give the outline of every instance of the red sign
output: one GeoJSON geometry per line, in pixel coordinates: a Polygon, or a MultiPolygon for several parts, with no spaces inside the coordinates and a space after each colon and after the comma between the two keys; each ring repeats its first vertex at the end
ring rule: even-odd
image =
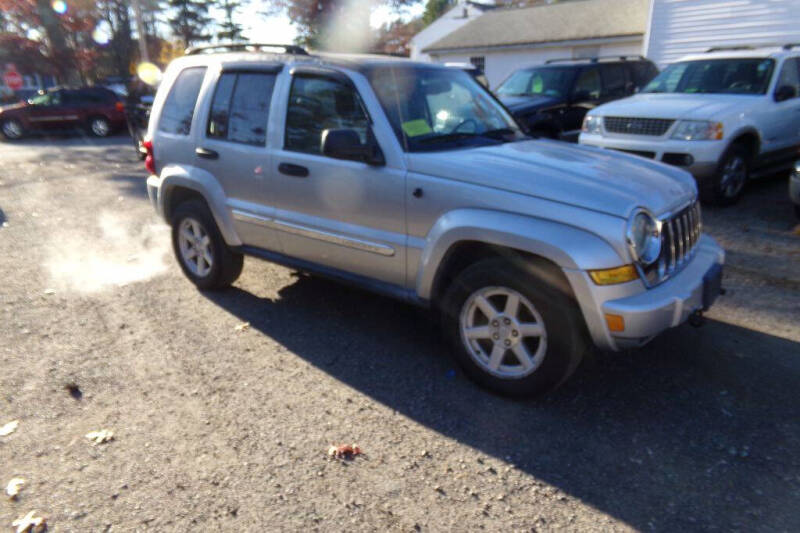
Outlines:
{"type": "Polygon", "coordinates": [[[3,78],[4,83],[9,89],[14,90],[20,90],[23,86],[23,79],[21,75],[15,70],[9,70],[4,73],[3,78]]]}

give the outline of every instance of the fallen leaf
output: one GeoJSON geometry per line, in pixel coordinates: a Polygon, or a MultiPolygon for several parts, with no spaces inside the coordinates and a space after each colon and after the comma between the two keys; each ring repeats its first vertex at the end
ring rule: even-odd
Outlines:
{"type": "Polygon", "coordinates": [[[328,456],[338,459],[343,459],[352,460],[354,457],[363,454],[359,446],[355,444],[351,445],[331,445],[328,450],[328,456]]]}
{"type": "Polygon", "coordinates": [[[16,520],[11,525],[16,528],[16,533],[41,532],[46,530],[46,522],[44,518],[35,516],[37,511],[33,510],[23,517],[16,520]]]}
{"type": "Polygon", "coordinates": [[[45,296],[46,295],[51,295],[55,294],[55,290],[51,288],[49,288],[44,291],[45,296]]]}
{"type": "Polygon", "coordinates": [[[13,500],[17,497],[22,487],[25,483],[25,480],[22,478],[14,478],[9,481],[6,488],[6,492],[9,498],[13,500]]]}
{"type": "Polygon", "coordinates": [[[114,439],[114,434],[112,430],[102,429],[98,431],[93,431],[86,434],[85,437],[93,441],[93,445],[101,444],[106,443],[114,439]]]}
{"type": "Polygon", "coordinates": [[[14,432],[17,428],[19,424],[19,420],[16,420],[9,422],[1,427],[0,428],[0,436],[6,436],[14,432]]]}
{"type": "Polygon", "coordinates": [[[251,327],[249,322],[245,322],[235,327],[235,331],[240,332],[247,330],[251,327]]]}

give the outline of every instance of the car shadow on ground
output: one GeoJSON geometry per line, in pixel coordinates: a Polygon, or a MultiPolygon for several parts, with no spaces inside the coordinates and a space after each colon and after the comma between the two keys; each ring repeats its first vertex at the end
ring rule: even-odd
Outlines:
{"type": "Polygon", "coordinates": [[[720,322],[711,322],[701,330],[683,326],[667,332],[642,350],[620,354],[600,354],[562,389],[540,400],[516,401],[495,396],[472,385],[453,365],[427,312],[316,277],[300,276],[280,291],[278,299],[261,298],[240,288],[205,295],[210,300],[338,380],[447,437],[513,464],[522,470],[641,530],[743,529],[748,530],[800,530],[800,516],[796,505],[800,479],[797,462],[800,452],[800,433],[796,391],[800,376],[800,344],[720,322]]]}
{"type": "Polygon", "coordinates": [[[3,223],[5,223],[7,219],[3,210],[0,207],[0,228],[2,228],[3,223]]]}
{"type": "Polygon", "coordinates": [[[118,174],[114,174],[107,178],[107,179],[118,187],[120,193],[127,196],[142,199],[148,199],[146,176],[143,174],[138,175],[118,174]]]}

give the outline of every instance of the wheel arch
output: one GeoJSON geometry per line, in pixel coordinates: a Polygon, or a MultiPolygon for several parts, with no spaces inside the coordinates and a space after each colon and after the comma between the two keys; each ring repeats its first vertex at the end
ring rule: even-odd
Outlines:
{"type": "Polygon", "coordinates": [[[176,205],[191,198],[198,198],[206,203],[224,239],[229,246],[241,246],[242,242],[235,229],[232,218],[228,211],[224,191],[217,181],[208,173],[195,167],[187,167],[177,165],[165,167],[162,171],[158,196],[159,210],[167,223],[171,223],[171,217],[176,205]]]}
{"type": "Polygon", "coordinates": [[[557,269],[563,277],[563,269],[582,270],[589,268],[612,268],[620,265],[624,262],[611,245],[598,236],[581,229],[552,221],[520,215],[476,209],[464,209],[448,213],[440,218],[428,234],[425,247],[422,253],[416,281],[416,292],[421,299],[435,301],[461,269],[486,255],[507,257],[513,261],[527,261],[557,269]]]}
{"type": "Polygon", "coordinates": [[[729,147],[737,145],[742,145],[746,147],[748,151],[751,160],[760,154],[761,140],[759,133],[754,128],[746,128],[735,133],[732,137],[729,147]]]}

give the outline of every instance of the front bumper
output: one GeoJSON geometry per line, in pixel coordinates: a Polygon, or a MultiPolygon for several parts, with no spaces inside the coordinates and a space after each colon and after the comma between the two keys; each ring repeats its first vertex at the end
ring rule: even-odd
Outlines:
{"type": "Polygon", "coordinates": [[[688,171],[696,178],[705,178],[711,176],[716,172],[719,161],[726,148],[725,141],[685,141],[670,139],[666,137],[655,137],[647,138],[640,136],[611,136],[581,133],[579,139],[580,144],[602,148],[606,148],[633,153],[647,154],[646,157],[673,165],[688,171]],[[690,155],[693,161],[688,165],[678,165],[674,163],[675,156],[690,155]]]}
{"type": "Polygon", "coordinates": [[[694,257],[677,275],[651,289],[645,289],[640,280],[620,285],[603,287],[595,285],[585,272],[578,273],[574,271],[567,274],[579,301],[594,343],[602,349],[617,350],[640,347],[665,330],[682,324],[696,311],[703,309],[704,276],[716,265],[724,265],[725,252],[709,235],[702,235],[698,243],[694,257]],[[621,316],[624,321],[624,331],[610,331],[605,320],[605,314],[621,316]]]}

